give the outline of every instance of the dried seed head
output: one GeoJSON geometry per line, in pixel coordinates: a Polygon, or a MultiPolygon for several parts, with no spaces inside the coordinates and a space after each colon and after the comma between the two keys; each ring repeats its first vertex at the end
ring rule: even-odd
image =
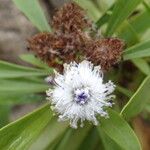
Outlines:
{"type": "Polygon", "coordinates": [[[88,60],[92,61],[93,63],[97,65],[101,65],[102,69],[104,70],[108,70],[111,66],[115,64],[120,60],[122,52],[124,45],[125,45],[123,41],[117,38],[108,38],[104,39],[101,39],[96,41],[92,41],[92,42],[88,44],[84,50],[84,52],[88,60]]]}
{"type": "Polygon", "coordinates": [[[63,33],[73,32],[77,32],[79,30],[83,31],[84,30],[87,28],[91,28],[92,27],[92,23],[87,17],[84,10],[78,5],[74,2],[71,2],[66,4],[56,12],[55,16],[54,16],[52,21],[52,25],[54,28],[56,30],[63,33]]]}
{"type": "Polygon", "coordinates": [[[117,38],[99,39],[98,33],[95,29],[94,24],[86,18],[85,11],[79,6],[73,2],[64,5],[56,14],[53,19],[52,23],[55,30],[55,33],[41,33],[36,35],[29,40],[29,50],[36,52],[34,53],[49,65],[49,66],[57,68],[60,71],[62,71],[63,63],[69,63],[72,61],[78,62],[86,58],[91,61],[96,65],[101,65],[103,70],[107,70],[113,65],[120,59],[122,50],[124,46],[124,42],[117,38]]]}
{"type": "Polygon", "coordinates": [[[55,61],[56,56],[60,55],[60,51],[59,53],[58,49],[63,46],[61,45],[63,44],[61,40],[57,38],[56,37],[56,36],[49,33],[42,33],[38,34],[34,36],[28,40],[29,44],[28,49],[33,51],[34,53],[35,51],[36,56],[37,56],[47,63],[49,65],[56,68],[56,63],[58,68],[59,67],[60,69],[60,65],[58,65],[55,61]]]}
{"type": "Polygon", "coordinates": [[[54,33],[56,34],[45,33],[41,33],[36,35],[27,41],[30,43],[28,49],[34,51],[36,55],[48,64],[49,66],[56,67],[59,69],[62,68],[63,63],[71,62],[72,61],[76,60],[77,62],[79,61],[79,57],[77,56],[80,51],[86,45],[86,41],[88,40],[84,34],[78,34],[74,33],[70,34],[59,34],[61,35],[54,33]]]}

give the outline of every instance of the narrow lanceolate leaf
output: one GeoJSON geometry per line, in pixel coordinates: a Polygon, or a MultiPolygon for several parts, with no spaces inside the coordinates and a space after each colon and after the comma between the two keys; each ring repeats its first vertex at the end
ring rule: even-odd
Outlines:
{"type": "Polygon", "coordinates": [[[38,67],[41,68],[45,69],[49,71],[49,73],[52,73],[53,71],[53,69],[49,67],[46,63],[42,62],[40,59],[35,57],[34,55],[30,54],[24,54],[20,55],[20,58],[24,61],[28,63],[38,67]]]}
{"type": "Polygon", "coordinates": [[[48,146],[50,150],[52,148],[52,144],[60,138],[61,138],[64,133],[66,130],[68,126],[68,124],[63,122],[58,122],[56,118],[53,118],[48,124],[39,136],[37,140],[35,141],[34,142],[30,147],[28,150],[46,150],[48,146]]]}
{"type": "Polygon", "coordinates": [[[135,66],[142,72],[146,75],[150,75],[150,67],[148,63],[146,62],[147,61],[141,58],[136,58],[138,59],[133,59],[132,61],[135,66]]]}
{"type": "Polygon", "coordinates": [[[131,128],[125,120],[116,112],[112,110],[109,110],[109,118],[107,119],[103,118],[102,117],[100,121],[101,123],[98,128],[101,128],[110,138],[124,150],[131,150],[129,149],[136,150],[141,150],[141,147],[137,138],[135,134],[131,128]]]}
{"type": "Polygon", "coordinates": [[[106,150],[123,150],[123,148],[122,148],[113,141],[101,128],[98,128],[98,132],[104,148],[106,150]]]}
{"type": "Polygon", "coordinates": [[[45,92],[49,87],[46,83],[38,81],[30,80],[32,79],[16,78],[18,79],[0,80],[1,87],[0,85],[0,94],[3,93],[11,94],[15,93],[22,94],[32,93],[41,92],[45,92]]]}
{"type": "Polygon", "coordinates": [[[148,11],[150,12],[150,2],[148,0],[144,0],[143,3],[143,4],[148,11]]]}
{"type": "Polygon", "coordinates": [[[97,23],[96,21],[96,27],[99,28],[109,20],[111,14],[114,7],[114,5],[113,5],[99,18],[101,19],[98,19],[97,23]]]}
{"type": "Polygon", "coordinates": [[[130,19],[129,19],[128,23],[127,21],[123,23],[119,29],[117,34],[127,42],[127,45],[129,42],[131,46],[132,43],[132,45],[138,42],[139,42],[140,39],[142,39],[142,35],[149,29],[150,23],[150,13],[147,11],[145,11],[139,14],[134,17],[134,16],[130,19]]]}
{"type": "Polygon", "coordinates": [[[133,92],[121,86],[117,85],[116,88],[117,91],[123,94],[128,97],[131,97],[133,94],[133,92]]]}
{"type": "Polygon", "coordinates": [[[49,73],[49,71],[42,69],[37,69],[29,67],[26,67],[10,63],[4,61],[0,61],[0,78],[13,78],[22,77],[37,76],[41,76],[48,75],[49,73]]]}
{"type": "Polygon", "coordinates": [[[10,93],[9,91],[9,95],[7,92],[0,92],[0,103],[1,105],[5,105],[24,104],[36,102],[40,101],[45,100],[45,97],[41,95],[30,93],[32,94],[26,94],[22,93],[24,94],[19,94],[18,92],[14,92],[10,93]]]}
{"type": "Polygon", "coordinates": [[[88,133],[88,134],[78,149],[79,150],[92,150],[97,149],[97,146],[100,142],[100,140],[96,127],[92,127],[94,128],[91,128],[89,132],[88,133]]]}
{"type": "Polygon", "coordinates": [[[113,10],[113,14],[112,14],[108,23],[108,26],[106,32],[106,36],[111,36],[115,31],[121,24],[134,10],[141,1],[142,3],[142,0],[118,0],[116,3],[116,4],[113,10]]]}
{"type": "Polygon", "coordinates": [[[9,105],[5,105],[5,103],[2,105],[0,105],[0,128],[7,124],[8,124],[9,120],[9,113],[10,115],[11,106],[9,105]]]}
{"type": "Polygon", "coordinates": [[[136,44],[136,43],[140,42],[140,39],[138,35],[133,27],[132,25],[131,27],[131,25],[126,19],[123,24],[120,26],[119,30],[117,30],[117,33],[115,34],[117,34],[119,38],[124,39],[125,43],[126,43],[127,47],[129,47],[136,44]]]}
{"type": "Polygon", "coordinates": [[[135,93],[124,107],[121,113],[123,116],[124,117],[128,120],[129,119],[132,117],[133,117],[140,113],[144,108],[150,98],[149,94],[150,90],[150,76],[148,76],[143,82],[135,93]]]}
{"type": "Polygon", "coordinates": [[[86,0],[86,4],[84,0],[79,0],[81,1],[77,0],[72,0],[75,2],[79,5],[84,9],[85,9],[88,15],[88,17],[89,15],[91,19],[95,21],[99,18],[100,14],[101,14],[99,10],[94,4],[93,2],[88,0],[87,2],[86,0]]]}
{"type": "Polygon", "coordinates": [[[124,51],[123,56],[124,60],[134,59],[134,58],[149,57],[150,55],[150,40],[146,41],[145,41],[141,43],[135,45],[131,47],[124,51]]]}
{"type": "Polygon", "coordinates": [[[81,144],[84,140],[87,135],[88,135],[88,131],[89,131],[91,127],[89,126],[85,126],[87,127],[76,129],[78,130],[72,129],[68,129],[68,130],[60,142],[59,144],[58,142],[56,149],[59,150],[75,150],[79,149],[79,148],[81,144]]]}
{"type": "Polygon", "coordinates": [[[9,149],[10,150],[27,150],[28,148],[32,143],[38,136],[39,134],[52,118],[52,113],[50,112],[49,105],[46,105],[38,110],[26,116],[19,120],[8,125],[1,129],[0,130],[0,149],[3,150],[9,149]]]}
{"type": "Polygon", "coordinates": [[[13,0],[16,5],[28,18],[40,31],[48,31],[50,32],[51,30],[49,24],[48,24],[43,12],[39,4],[38,0],[13,0]]]}

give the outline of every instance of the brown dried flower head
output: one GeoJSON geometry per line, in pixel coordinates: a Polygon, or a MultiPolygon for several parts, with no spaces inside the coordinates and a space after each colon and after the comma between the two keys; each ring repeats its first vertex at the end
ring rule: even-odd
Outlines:
{"type": "Polygon", "coordinates": [[[100,39],[96,41],[93,41],[87,45],[85,50],[85,54],[88,60],[92,61],[93,63],[97,65],[101,65],[101,66],[103,70],[107,70],[113,65],[117,63],[121,58],[122,51],[124,47],[125,44],[124,43],[121,39],[115,38],[103,38],[105,39],[100,39]]]}
{"type": "Polygon", "coordinates": [[[73,60],[79,61],[78,52],[79,54],[80,50],[84,48],[86,44],[86,38],[83,36],[79,34],[74,33],[70,34],[57,34],[45,33],[41,33],[36,35],[27,41],[30,43],[28,49],[34,51],[36,55],[44,61],[50,66],[60,68],[58,69],[62,68],[62,64],[65,62],[75,61],[73,60]]]}
{"type": "Polygon", "coordinates": [[[42,60],[46,62],[51,66],[56,67],[55,58],[58,57],[59,53],[59,52],[53,49],[54,47],[57,48],[55,47],[59,48],[62,45],[60,40],[56,39],[57,38],[53,35],[49,33],[41,33],[39,34],[38,34],[29,39],[28,42],[29,44],[28,49],[33,51],[34,53],[35,51],[36,56],[37,56],[42,59],[42,60]]]}
{"type": "Polygon", "coordinates": [[[58,10],[54,16],[52,21],[52,25],[54,29],[63,33],[73,32],[77,32],[79,30],[83,31],[84,30],[88,28],[90,28],[92,27],[92,23],[87,17],[85,13],[84,9],[83,9],[78,5],[74,2],[70,2],[72,3],[68,3],[63,6],[63,7],[58,10]]]}
{"type": "Polygon", "coordinates": [[[64,5],[56,14],[53,19],[52,23],[55,30],[55,32],[53,33],[41,33],[36,35],[29,40],[29,50],[31,50],[35,52],[35,54],[48,64],[49,66],[54,67],[62,71],[63,65],[63,63],[68,63],[72,61],[80,61],[84,58],[89,60],[93,63],[97,65],[101,65],[102,69],[104,70],[108,70],[109,68],[120,60],[121,54],[124,46],[124,42],[122,40],[115,38],[109,38],[99,39],[94,37],[90,34],[88,33],[93,32],[95,35],[95,31],[93,28],[92,22],[87,19],[86,20],[86,15],[83,9],[75,3],[71,2],[64,5]],[[88,28],[90,32],[85,32],[84,28],[85,29],[86,29],[88,28]]]}

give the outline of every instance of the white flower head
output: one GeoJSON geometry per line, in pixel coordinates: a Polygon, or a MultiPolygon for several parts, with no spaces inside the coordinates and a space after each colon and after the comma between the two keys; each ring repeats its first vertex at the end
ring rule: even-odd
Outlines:
{"type": "Polygon", "coordinates": [[[110,107],[112,106],[112,102],[111,102],[114,96],[115,95],[110,95],[114,90],[115,89],[115,85],[110,81],[106,83],[103,83],[103,73],[99,65],[94,67],[92,63],[88,61],[82,61],[82,62],[78,64],[74,62],[73,62],[69,64],[64,64],[64,74],[62,75],[57,72],[56,72],[54,89],[49,89],[47,92],[48,99],[50,100],[54,111],[59,115],[59,120],[61,121],[65,121],[69,120],[70,122],[71,127],[76,128],[77,128],[79,120],[80,122],[81,120],[81,126],[83,126],[83,122],[86,120],[93,122],[94,126],[98,124],[96,117],[99,115],[103,117],[108,117],[108,114],[106,110],[106,107],[110,107]]]}

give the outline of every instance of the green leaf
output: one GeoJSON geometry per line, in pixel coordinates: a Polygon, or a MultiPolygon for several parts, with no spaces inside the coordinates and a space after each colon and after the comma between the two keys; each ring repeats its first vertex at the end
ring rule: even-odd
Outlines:
{"type": "MultiPolygon", "coordinates": [[[[148,104],[145,106],[145,110],[148,112],[150,112],[150,104],[148,104]]],[[[148,116],[148,118],[149,118],[149,117],[148,116]]]]}
{"type": "Polygon", "coordinates": [[[45,100],[45,97],[41,95],[35,94],[30,93],[32,94],[21,94],[17,92],[12,92],[8,94],[6,93],[8,92],[3,93],[5,92],[0,92],[0,104],[5,105],[3,104],[7,105],[14,104],[12,105],[17,104],[24,104],[36,102],[40,101],[45,100]]]}
{"type": "Polygon", "coordinates": [[[135,134],[126,121],[122,118],[121,117],[118,113],[112,110],[109,110],[109,118],[101,118],[100,121],[101,124],[97,127],[100,128],[112,139],[112,140],[122,148],[125,150],[141,150],[140,144],[135,134]]]}
{"type": "Polygon", "coordinates": [[[58,145],[57,143],[57,150],[71,150],[69,149],[73,150],[77,150],[80,146],[83,141],[87,135],[89,130],[90,130],[91,127],[89,126],[85,126],[84,128],[72,129],[71,128],[69,129],[68,130],[65,135],[62,139],[58,145]]]}
{"type": "Polygon", "coordinates": [[[13,1],[16,5],[29,19],[40,31],[49,31],[50,33],[51,29],[48,23],[40,6],[38,0],[13,0],[13,1]]]}
{"type": "Polygon", "coordinates": [[[140,36],[141,34],[142,33],[149,29],[150,23],[150,12],[146,11],[143,12],[129,20],[129,21],[131,25],[134,29],[136,32],[136,34],[137,32],[140,36]]]}
{"type": "Polygon", "coordinates": [[[150,67],[148,63],[147,64],[146,60],[138,58],[137,59],[133,59],[132,61],[135,66],[142,72],[146,75],[150,75],[150,67]]]}
{"type": "Polygon", "coordinates": [[[100,139],[97,131],[95,127],[91,129],[86,137],[82,143],[81,143],[79,148],[77,149],[80,150],[88,150],[86,149],[90,150],[93,150],[95,148],[96,149],[97,148],[97,144],[101,143],[100,142],[100,139]]]}
{"type": "Polygon", "coordinates": [[[36,76],[41,76],[48,75],[49,73],[49,72],[45,70],[37,69],[29,67],[26,67],[10,63],[4,61],[0,61],[0,78],[14,78],[21,77],[36,76]]]}
{"type": "Polygon", "coordinates": [[[9,117],[11,106],[7,105],[0,105],[0,128],[7,124],[9,121],[9,117]]]}
{"type": "Polygon", "coordinates": [[[32,143],[38,136],[43,129],[48,123],[51,119],[52,117],[52,113],[50,112],[49,105],[47,105],[43,107],[22,118],[8,125],[1,129],[0,130],[0,149],[3,150],[9,149],[10,150],[27,150],[32,143]]]}
{"type": "Polygon", "coordinates": [[[60,142],[63,138],[65,134],[67,131],[65,131],[65,133],[64,133],[58,137],[43,150],[56,150],[57,147],[60,142]]]}
{"type": "Polygon", "coordinates": [[[81,1],[77,0],[72,0],[74,1],[84,9],[85,9],[89,17],[96,21],[100,16],[101,13],[100,12],[96,6],[95,6],[93,2],[88,0],[88,2],[87,0],[85,4],[85,0],[79,0],[81,1]]]}
{"type": "Polygon", "coordinates": [[[46,127],[35,142],[33,143],[29,149],[30,150],[44,150],[48,147],[50,147],[49,150],[51,147],[51,146],[55,140],[59,139],[66,130],[67,126],[68,128],[68,123],[66,123],[58,122],[56,118],[53,118],[48,124],[46,127]]]}
{"type": "Polygon", "coordinates": [[[146,41],[145,41],[135,45],[127,49],[123,52],[123,56],[124,60],[127,60],[137,58],[146,57],[150,56],[150,40],[146,41]]]}
{"type": "Polygon", "coordinates": [[[98,128],[99,135],[103,144],[105,150],[124,150],[112,140],[101,128],[98,128]]]}
{"type": "Polygon", "coordinates": [[[0,87],[0,94],[2,93],[11,94],[16,93],[20,94],[18,93],[25,94],[30,93],[41,92],[45,92],[49,87],[46,83],[32,80],[31,79],[27,79],[21,78],[23,79],[18,78],[17,79],[1,80],[0,81],[1,86],[0,87]]]}
{"type": "Polygon", "coordinates": [[[29,54],[23,54],[19,56],[21,57],[20,58],[24,61],[31,64],[43,69],[45,69],[49,71],[49,73],[52,73],[53,71],[53,69],[49,67],[46,63],[43,62],[39,59],[34,56],[35,55],[29,54]]]}
{"type": "Polygon", "coordinates": [[[124,107],[122,110],[121,114],[128,120],[129,119],[132,117],[133,117],[140,113],[144,108],[147,103],[147,101],[148,101],[150,97],[149,98],[150,84],[150,76],[148,76],[142,83],[140,86],[128,102],[124,107]]]}
{"type": "Polygon", "coordinates": [[[145,34],[149,28],[150,24],[150,13],[146,11],[145,11],[141,13],[140,13],[134,17],[134,16],[130,19],[129,20],[124,22],[119,28],[120,29],[116,31],[119,33],[117,33],[119,37],[124,39],[128,45],[132,45],[138,42],[142,39],[144,38],[141,36],[145,35],[145,34]]]}
{"type": "Polygon", "coordinates": [[[143,3],[143,4],[148,11],[150,12],[150,2],[148,0],[144,0],[143,3]]]}
{"type": "Polygon", "coordinates": [[[118,85],[117,84],[116,88],[119,92],[127,96],[127,97],[131,97],[133,94],[133,92],[125,88],[118,85]]]}
{"type": "Polygon", "coordinates": [[[139,42],[140,40],[139,36],[138,35],[133,27],[134,26],[130,26],[132,25],[126,20],[124,22],[117,31],[117,33],[118,37],[124,40],[127,46],[128,47],[133,45],[139,42]]]}
{"type": "Polygon", "coordinates": [[[99,20],[98,18],[98,21],[96,23],[97,28],[99,28],[106,23],[107,23],[107,22],[109,19],[113,9],[114,9],[114,5],[112,5],[100,18],[99,20]]]}
{"type": "Polygon", "coordinates": [[[10,68],[23,70],[28,71],[40,71],[40,69],[39,69],[28,67],[23,66],[11,63],[4,61],[0,60],[0,64],[1,66],[0,67],[2,68],[6,68],[10,69],[10,68]]]}
{"type": "Polygon", "coordinates": [[[116,3],[116,4],[113,10],[113,14],[112,14],[108,23],[108,26],[106,32],[106,36],[111,36],[115,31],[121,24],[134,10],[141,1],[142,3],[142,0],[118,0],[116,3]]]}

